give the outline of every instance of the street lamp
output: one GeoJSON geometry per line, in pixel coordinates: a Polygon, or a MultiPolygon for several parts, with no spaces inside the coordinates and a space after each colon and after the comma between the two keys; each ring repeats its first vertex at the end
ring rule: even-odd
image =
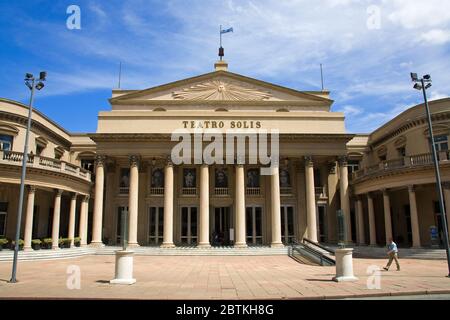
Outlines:
{"type": "Polygon", "coordinates": [[[432,86],[431,82],[432,82],[430,74],[425,75],[419,79],[417,73],[411,73],[411,78],[414,83],[415,81],[414,89],[418,90],[423,92],[423,94],[425,105],[431,142],[432,148],[432,153],[435,170],[436,180],[436,185],[439,198],[439,203],[441,215],[441,223],[443,228],[444,238],[444,243],[446,251],[448,267],[449,270],[448,277],[450,277],[450,258],[449,241],[447,223],[445,208],[444,204],[441,180],[439,166],[433,132],[432,123],[428,102],[426,91],[428,89],[432,86]]]}
{"type": "Polygon", "coordinates": [[[28,161],[28,151],[29,131],[30,133],[32,115],[33,101],[35,89],[40,90],[44,87],[44,82],[46,79],[46,72],[42,71],[38,80],[33,75],[27,72],[24,78],[26,86],[30,89],[31,93],[29,104],[29,109],[27,126],[24,149],[22,163],[22,168],[21,179],[17,217],[16,233],[15,238],[13,263],[12,272],[10,283],[16,283],[17,281],[16,276],[20,234],[23,204],[26,170],[26,165],[28,161]]]}

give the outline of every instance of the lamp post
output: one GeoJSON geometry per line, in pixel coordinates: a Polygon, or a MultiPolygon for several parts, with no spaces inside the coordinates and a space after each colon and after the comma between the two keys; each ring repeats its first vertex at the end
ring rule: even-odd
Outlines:
{"type": "Polygon", "coordinates": [[[31,93],[29,104],[29,109],[27,125],[24,148],[22,163],[21,181],[20,188],[18,208],[17,215],[17,220],[15,240],[14,249],[14,253],[12,271],[12,275],[9,283],[17,283],[16,275],[19,245],[22,215],[25,183],[26,171],[26,167],[28,160],[28,148],[29,134],[31,127],[32,112],[34,95],[35,89],[40,90],[44,87],[44,83],[43,83],[46,79],[46,72],[42,71],[40,75],[39,79],[35,79],[35,78],[32,74],[28,73],[25,76],[25,82],[26,86],[30,89],[31,93]]]}
{"type": "Polygon", "coordinates": [[[439,204],[441,215],[441,222],[443,230],[444,236],[444,244],[446,252],[448,267],[448,277],[450,277],[450,260],[449,239],[447,225],[445,208],[443,199],[443,195],[442,186],[439,167],[439,162],[437,157],[437,153],[435,144],[431,117],[426,91],[428,89],[432,86],[431,82],[432,82],[430,75],[425,75],[419,79],[417,73],[411,73],[411,78],[414,83],[415,81],[414,89],[418,90],[423,92],[424,99],[430,136],[432,148],[432,155],[435,169],[436,181],[436,186],[439,199],[439,204]]]}

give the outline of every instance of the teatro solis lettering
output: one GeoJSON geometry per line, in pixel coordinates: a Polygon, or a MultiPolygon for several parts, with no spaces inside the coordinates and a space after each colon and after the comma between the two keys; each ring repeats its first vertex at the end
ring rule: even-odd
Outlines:
{"type": "MultiPolygon", "coordinates": [[[[221,129],[225,127],[225,121],[204,120],[206,121],[196,121],[190,120],[192,121],[182,121],[184,129],[221,129]]],[[[229,121],[229,122],[227,127],[233,129],[237,128],[238,129],[261,129],[261,121],[245,120],[243,121],[229,121]]]]}

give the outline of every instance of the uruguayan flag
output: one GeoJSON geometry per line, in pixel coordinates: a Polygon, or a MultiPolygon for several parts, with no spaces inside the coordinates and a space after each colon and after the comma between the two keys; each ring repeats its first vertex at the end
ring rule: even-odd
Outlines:
{"type": "Polygon", "coordinates": [[[224,30],[221,30],[221,34],[228,33],[229,32],[233,32],[233,28],[232,27],[224,30]]]}

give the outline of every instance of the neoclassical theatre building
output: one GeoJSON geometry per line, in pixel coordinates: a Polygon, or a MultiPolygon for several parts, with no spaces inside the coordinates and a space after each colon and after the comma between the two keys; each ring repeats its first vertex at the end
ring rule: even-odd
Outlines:
{"type": "MultiPolygon", "coordinates": [[[[111,110],[99,112],[96,133],[72,134],[38,111],[33,113],[21,235],[25,249],[30,249],[32,239],[52,238],[52,248],[58,248],[58,238],[81,238],[81,246],[117,245],[121,243],[121,215],[125,210],[128,215],[128,241],[130,246],[228,246],[243,247],[251,245],[280,246],[304,239],[331,244],[338,242],[338,212],[344,216],[344,239],[356,245],[386,245],[386,239],[392,236],[403,247],[427,247],[436,244],[429,233],[432,225],[442,231],[435,181],[424,109],[422,105],[412,107],[370,134],[348,134],[345,129],[345,114],[331,111],[333,102],[326,91],[298,91],[229,72],[226,61],[218,61],[213,72],[143,90],[112,90],[111,110]],[[279,156],[271,175],[261,175],[261,165],[238,161],[209,165],[205,163],[176,164],[170,156],[172,148],[179,142],[171,140],[171,133],[180,129],[190,130],[199,126],[224,131],[231,128],[279,129],[279,156]]],[[[21,165],[28,106],[15,101],[0,98],[0,238],[14,239],[16,228],[21,165]]],[[[450,154],[448,150],[448,138],[450,134],[450,99],[442,99],[431,103],[446,200],[450,212],[450,154]]]]}

